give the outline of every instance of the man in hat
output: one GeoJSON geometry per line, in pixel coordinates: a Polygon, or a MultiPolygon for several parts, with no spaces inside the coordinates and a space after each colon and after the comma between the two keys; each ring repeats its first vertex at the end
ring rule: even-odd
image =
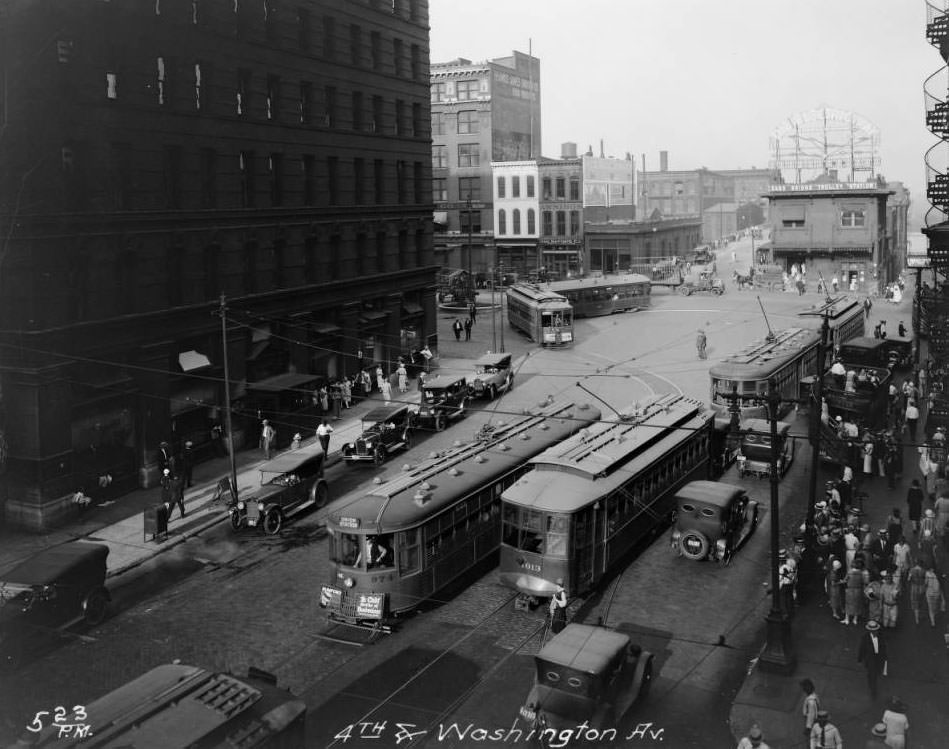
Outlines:
{"type": "Polygon", "coordinates": [[[887,654],[886,645],[880,633],[880,624],[874,620],[869,620],[866,625],[866,630],[861,639],[858,651],[858,662],[862,663],[866,669],[869,689],[872,698],[876,699],[879,676],[887,676],[887,654]]]}
{"type": "Polygon", "coordinates": [[[697,334],[696,341],[697,352],[700,359],[707,359],[706,346],[707,348],[707,338],[703,329],[699,329],[697,334]]]}
{"type": "Polygon", "coordinates": [[[549,606],[549,611],[551,618],[551,628],[554,634],[556,634],[563,630],[566,624],[566,616],[567,598],[563,584],[563,579],[559,577],[556,581],[556,590],[551,599],[549,606]]]}
{"type": "Polygon", "coordinates": [[[841,736],[836,726],[829,722],[829,713],[825,710],[819,710],[817,713],[817,722],[812,726],[810,737],[810,745],[809,749],[842,749],[843,745],[841,736]]]}
{"type": "Polygon", "coordinates": [[[191,488],[193,484],[193,475],[194,457],[193,442],[190,440],[185,441],[181,457],[182,469],[182,477],[185,487],[191,488]]]}
{"type": "Polygon", "coordinates": [[[270,425],[269,420],[265,419],[262,422],[262,428],[260,442],[260,446],[268,460],[271,458],[276,436],[276,430],[270,425]]]}
{"type": "Polygon", "coordinates": [[[779,592],[783,610],[789,617],[793,615],[795,597],[796,599],[795,589],[797,577],[796,562],[788,557],[788,553],[786,549],[780,549],[778,557],[780,562],[779,571],[779,592]]]}
{"type": "Polygon", "coordinates": [[[768,745],[763,741],[763,735],[761,730],[756,723],[750,729],[747,736],[743,737],[738,744],[737,749],[770,749],[768,745]]]}
{"type": "Polygon", "coordinates": [[[163,441],[159,443],[158,459],[159,467],[163,472],[167,469],[172,469],[173,456],[168,441],[163,441]]]}

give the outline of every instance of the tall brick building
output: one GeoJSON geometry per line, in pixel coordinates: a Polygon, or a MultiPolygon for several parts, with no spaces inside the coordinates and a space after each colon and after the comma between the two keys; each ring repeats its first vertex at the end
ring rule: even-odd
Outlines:
{"type": "Polygon", "coordinates": [[[220,417],[224,391],[219,295],[227,296],[227,346],[237,437],[255,433],[261,397],[279,400],[279,432],[289,436],[299,425],[293,414],[312,403],[311,387],[354,370],[357,352],[385,366],[435,333],[435,269],[432,250],[428,11],[427,0],[257,0],[161,0],[134,2],[0,0],[0,381],[0,424],[7,448],[0,503],[9,522],[43,529],[68,510],[68,497],[81,485],[112,475],[112,492],[154,480],[157,443],[190,439],[207,452],[210,425],[220,417]]]}

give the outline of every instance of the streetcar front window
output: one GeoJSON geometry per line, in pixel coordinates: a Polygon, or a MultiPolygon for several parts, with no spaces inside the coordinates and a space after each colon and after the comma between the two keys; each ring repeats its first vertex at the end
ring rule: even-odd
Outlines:
{"type": "Polygon", "coordinates": [[[563,525],[564,530],[556,529],[552,538],[549,533],[548,525],[544,514],[535,510],[520,509],[515,506],[505,504],[503,510],[503,532],[502,539],[505,544],[526,552],[544,554],[546,546],[545,542],[563,543],[563,550],[559,553],[564,554],[566,546],[566,524],[563,525]],[[560,538],[561,532],[563,536],[562,542],[560,538]]]}
{"type": "Polygon", "coordinates": [[[566,557],[568,546],[569,516],[560,514],[552,514],[547,517],[546,555],[553,556],[566,557]]]}
{"type": "Polygon", "coordinates": [[[340,533],[336,533],[331,536],[331,559],[332,561],[345,566],[357,566],[359,562],[359,554],[361,547],[360,540],[360,536],[356,534],[340,533]]]}

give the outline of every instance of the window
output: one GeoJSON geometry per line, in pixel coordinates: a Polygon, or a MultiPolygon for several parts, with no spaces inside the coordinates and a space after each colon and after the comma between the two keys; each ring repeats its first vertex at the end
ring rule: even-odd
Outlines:
{"type": "Polygon", "coordinates": [[[542,235],[549,236],[553,234],[553,216],[552,211],[542,211],[542,235]]]}
{"type": "Polygon", "coordinates": [[[410,76],[413,81],[417,81],[420,77],[421,66],[420,59],[421,61],[420,46],[414,43],[410,48],[410,76]]]}
{"type": "Polygon", "coordinates": [[[803,218],[792,218],[788,219],[782,219],[782,226],[785,228],[804,228],[805,223],[803,218]]]}
{"type": "Polygon", "coordinates": [[[355,268],[357,275],[361,276],[366,273],[367,247],[367,235],[361,232],[356,235],[355,244],[355,268]]]}
{"type": "Polygon", "coordinates": [[[305,8],[297,7],[297,34],[298,46],[301,51],[308,51],[310,47],[310,18],[309,11],[305,8]]]}
{"type": "Polygon", "coordinates": [[[371,66],[374,71],[380,71],[382,66],[382,47],[381,34],[377,30],[370,33],[370,46],[371,66]]]}
{"type": "Polygon", "coordinates": [[[506,181],[505,176],[501,175],[497,177],[497,181],[496,198],[502,199],[506,197],[506,181]]]}
{"type": "Polygon", "coordinates": [[[419,204],[425,202],[424,197],[423,162],[415,161],[413,164],[413,191],[414,203],[419,204]]]}
{"type": "Polygon", "coordinates": [[[359,205],[364,204],[365,198],[365,159],[360,157],[356,157],[353,162],[354,168],[354,177],[353,186],[354,204],[359,205]]]}
{"type": "Polygon", "coordinates": [[[323,51],[324,57],[330,60],[334,59],[336,50],[335,45],[335,38],[336,34],[335,23],[335,19],[330,16],[323,16],[323,51]]]}
{"type": "Polygon", "coordinates": [[[244,116],[247,114],[249,105],[250,71],[243,69],[238,69],[238,75],[236,101],[236,112],[238,116],[244,116]]]}
{"type": "Polygon", "coordinates": [[[339,276],[340,263],[342,246],[342,237],[338,234],[334,234],[330,236],[329,248],[328,267],[327,269],[330,280],[336,280],[339,276]]]}
{"type": "Polygon", "coordinates": [[[512,198],[520,198],[520,176],[514,174],[511,178],[511,188],[512,198]]]}
{"type": "Polygon", "coordinates": [[[562,236],[566,235],[566,211],[556,211],[556,232],[558,236],[562,236]]]}
{"type": "Polygon", "coordinates": [[[378,95],[373,95],[372,102],[373,117],[369,127],[369,132],[382,132],[383,127],[384,107],[383,98],[378,95]]]}
{"type": "Polygon", "coordinates": [[[542,195],[544,200],[552,200],[552,180],[548,177],[544,177],[542,180],[542,195]]]}
{"type": "Polygon", "coordinates": [[[405,203],[406,191],[407,171],[406,162],[402,160],[396,160],[396,177],[397,201],[400,205],[405,203]]]}
{"type": "Polygon", "coordinates": [[[445,122],[443,114],[440,112],[432,112],[431,116],[432,128],[432,136],[440,136],[445,134],[445,122]]]}
{"type": "Polygon", "coordinates": [[[850,209],[848,210],[843,210],[841,214],[841,227],[861,227],[865,226],[865,211],[862,209],[850,209]]]}
{"type": "Polygon", "coordinates": [[[424,135],[423,128],[422,108],[420,103],[416,102],[412,104],[412,129],[410,135],[414,137],[420,137],[424,135]]]}
{"type": "Polygon", "coordinates": [[[478,167],[480,163],[479,143],[465,143],[458,145],[458,167],[478,167]]]}
{"type": "Polygon", "coordinates": [[[575,210],[570,211],[570,235],[574,237],[580,235],[580,212],[575,210]]]}
{"type": "Polygon", "coordinates": [[[405,102],[398,98],[395,102],[395,135],[404,135],[405,106],[405,102]]]}
{"type": "Polygon", "coordinates": [[[408,247],[408,232],[405,230],[400,230],[398,234],[397,246],[398,254],[398,267],[403,268],[407,265],[408,247]]]}
{"type": "Polygon", "coordinates": [[[448,200],[447,179],[445,178],[436,178],[432,180],[433,190],[433,200],[436,202],[444,202],[448,200]]]}
{"type": "Polygon", "coordinates": [[[170,208],[181,208],[181,148],[177,146],[167,146],[163,149],[164,155],[164,178],[166,206],[170,208]]]}
{"type": "Polygon", "coordinates": [[[512,233],[515,235],[521,235],[521,213],[519,209],[514,209],[512,212],[512,233]]]}
{"type": "Polygon", "coordinates": [[[277,20],[273,0],[264,0],[263,4],[263,8],[265,31],[266,36],[269,41],[273,43],[277,42],[277,20]]]}
{"type": "Polygon", "coordinates": [[[556,180],[556,198],[561,200],[565,199],[566,195],[565,187],[566,187],[565,179],[562,177],[557,177],[556,180]]]}
{"type": "Polygon", "coordinates": [[[358,91],[353,91],[351,95],[352,115],[352,128],[355,130],[362,130],[363,126],[363,93],[358,91]]]}
{"type": "Polygon", "coordinates": [[[433,168],[448,168],[448,146],[437,145],[432,147],[433,168]]]}
{"type": "Polygon", "coordinates": [[[479,88],[479,82],[476,80],[465,80],[455,82],[456,96],[458,100],[473,100],[478,98],[479,88]]]}
{"type": "Polygon", "coordinates": [[[381,273],[385,272],[386,268],[387,240],[387,236],[385,232],[377,232],[375,239],[376,248],[375,252],[376,256],[376,266],[377,272],[381,273]]]}
{"type": "Polygon", "coordinates": [[[210,70],[210,65],[203,62],[196,62],[194,65],[194,96],[195,110],[200,111],[208,108],[208,97],[209,85],[208,81],[210,70]]]}
{"type": "Polygon", "coordinates": [[[570,180],[570,188],[569,199],[572,201],[580,201],[580,182],[578,178],[572,177],[570,180]]]}
{"type": "Polygon", "coordinates": [[[251,151],[240,151],[239,156],[240,190],[241,204],[241,208],[252,208],[255,204],[254,177],[254,153],[251,151]]]}
{"type": "Polygon", "coordinates": [[[303,155],[301,162],[303,185],[303,205],[312,207],[315,203],[315,195],[316,191],[315,184],[315,159],[313,155],[303,155]]]}
{"type": "Polygon", "coordinates": [[[460,225],[461,231],[466,233],[470,230],[471,233],[481,233],[482,229],[481,220],[481,211],[477,209],[468,210],[464,209],[460,211],[460,225]]]}
{"type": "Polygon", "coordinates": [[[457,119],[457,132],[460,134],[469,134],[478,133],[480,129],[478,112],[474,110],[464,110],[458,112],[457,119]]]}
{"type": "Polygon", "coordinates": [[[534,208],[529,208],[527,214],[527,231],[528,235],[532,235],[536,233],[536,216],[534,208]]]}
{"type": "Polygon", "coordinates": [[[302,124],[308,124],[311,118],[312,100],[312,83],[304,81],[300,83],[299,90],[299,122],[302,124]]]}
{"type": "Polygon", "coordinates": [[[535,197],[535,177],[532,175],[528,175],[526,178],[526,195],[529,199],[535,197]]]}
{"type": "Polygon", "coordinates": [[[280,79],[278,76],[272,75],[268,75],[267,80],[266,115],[268,120],[277,120],[279,111],[280,79]]]}
{"type": "Polygon", "coordinates": [[[395,75],[400,78],[403,74],[403,68],[404,46],[402,39],[393,39],[393,62],[395,75]]]}
{"type": "Polygon", "coordinates": [[[470,198],[473,201],[481,201],[481,182],[479,177],[459,177],[459,199],[463,201],[470,198]]]}
{"type": "Polygon", "coordinates": [[[431,83],[430,89],[431,93],[431,102],[440,102],[445,100],[446,96],[447,84],[444,82],[431,83]]]}
{"type": "Polygon", "coordinates": [[[506,212],[503,208],[498,211],[498,235],[502,236],[506,234],[506,212]]]}
{"type": "Polygon", "coordinates": [[[272,153],[269,158],[270,183],[271,203],[272,207],[278,207],[283,205],[283,155],[279,153],[272,153]]]}
{"type": "Polygon", "coordinates": [[[117,100],[117,75],[113,72],[106,72],[106,94],[108,99],[113,100],[117,100]]]}
{"type": "Polygon", "coordinates": [[[158,105],[163,106],[168,103],[166,87],[167,82],[165,58],[161,57],[157,57],[157,64],[156,87],[158,105]]]}
{"type": "Polygon", "coordinates": [[[201,204],[202,208],[216,208],[216,170],[217,154],[213,149],[207,148],[202,148],[200,156],[200,170],[201,204]]]}
{"type": "Polygon", "coordinates": [[[324,124],[332,128],[336,123],[336,115],[337,105],[336,101],[337,95],[337,91],[335,86],[326,86],[324,90],[324,124]]]}
{"type": "Polygon", "coordinates": [[[374,198],[376,204],[382,204],[385,200],[385,176],[384,161],[377,158],[374,162],[374,198]]]}
{"type": "Polygon", "coordinates": [[[355,66],[359,67],[362,63],[362,28],[357,24],[350,24],[350,53],[351,63],[355,66]]]}
{"type": "Polygon", "coordinates": [[[334,206],[339,204],[339,159],[335,156],[331,156],[327,158],[327,182],[328,204],[334,206]]]}

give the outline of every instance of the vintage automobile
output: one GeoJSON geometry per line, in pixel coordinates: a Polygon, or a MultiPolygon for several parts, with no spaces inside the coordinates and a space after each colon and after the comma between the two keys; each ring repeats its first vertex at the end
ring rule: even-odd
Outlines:
{"type": "Polygon", "coordinates": [[[417,416],[419,426],[434,428],[437,432],[445,429],[449,420],[464,416],[468,392],[467,382],[465,376],[439,375],[425,381],[422,390],[421,400],[417,416]]]}
{"type": "Polygon", "coordinates": [[[888,338],[858,337],[849,340],[842,344],[836,353],[837,357],[848,365],[894,369],[909,367],[913,361],[913,340],[909,338],[888,338]]]}
{"type": "Polygon", "coordinates": [[[750,537],[757,526],[759,513],[757,502],[749,498],[743,488],[729,484],[703,480],[690,482],[677,492],[675,516],[672,534],[672,547],[679,555],[692,560],[716,559],[723,566],[728,564],[732,556],[750,537]]]}
{"type": "MultiPolygon", "coordinates": [[[[771,430],[769,421],[762,419],[746,419],[743,425],[740,449],[737,459],[738,476],[752,475],[763,478],[771,475],[771,430]]],[[[779,420],[777,424],[778,454],[777,466],[779,477],[783,477],[793,461],[795,450],[795,439],[789,435],[791,424],[779,420]]]]}
{"type": "Polygon", "coordinates": [[[551,729],[555,731],[583,724],[598,730],[614,730],[633,705],[648,696],[653,674],[653,655],[630,642],[627,635],[599,626],[571,623],[546,643],[535,657],[535,672],[534,683],[526,702],[519,710],[520,716],[537,730],[551,729]]]}
{"type": "Polygon", "coordinates": [[[58,630],[64,630],[83,620],[90,625],[100,624],[106,617],[111,596],[105,586],[109,549],[107,545],[80,541],[73,541],[46,549],[27,559],[0,576],[0,663],[13,666],[35,641],[34,636],[58,630]]]}
{"type": "Polygon", "coordinates": [[[708,292],[718,295],[722,295],[725,291],[725,287],[723,281],[719,278],[715,278],[710,271],[705,271],[691,275],[685,278],[679,288],[679,293],[689,297],[692,293],[708,292]]]}
{"type": "Polygon", "coordinates": [[[500,391],[506,392],[513,386],[512,355],[504,353],[489,353],[479,358],[475,363],[475,374],[468,378],[468,394],[473,398],[486,396],[490,400],[495,399],[500,391]]]}
{"type": "Polygon", "coordinates": [[[329,496],[328,485],[324,478],[324,455],[322,450],[316,452],[310,447],[286,452],[260,465],[260,487],[248,496],[241,497],[229,507],[231,528],[236,531],[248,526],[261,526],[269,536],[279,532],[287,518],[314,507],[319,508],[325,506],[329,496]]]}
{"type": "Polygon", "coordinates": [[[406,449],[410,446],[414,421],[415,406],[403,404],[393,404],[376,407],[362,417],[363,433],[354,441],[346,444],[341,448],[342,459],[348,464],[358,462],[370,462],[380,466],[392,452],[401,449],[406,449]]]}

